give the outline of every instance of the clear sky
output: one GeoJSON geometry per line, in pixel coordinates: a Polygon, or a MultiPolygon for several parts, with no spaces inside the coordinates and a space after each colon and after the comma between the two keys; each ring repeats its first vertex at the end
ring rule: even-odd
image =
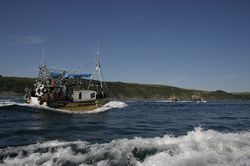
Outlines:
{"type": "Polygon", "coordinates": [[[0,74],[6,76],[22,76],[35,77],[38,72],[38,66],[41,60],[43,46],[45,49],[46,61],[49,66],[68,69],[77,68],[81,65],[85,65],[94,60],[93,53],[97,48],[97,41],[100,40],[101,56],[103,70],[106,80],[168,85],[180,87],[208,90],[243,91],[250,91],[250,0],[244,0],[116,0],[19,0],[0,0],[0,74]]]}

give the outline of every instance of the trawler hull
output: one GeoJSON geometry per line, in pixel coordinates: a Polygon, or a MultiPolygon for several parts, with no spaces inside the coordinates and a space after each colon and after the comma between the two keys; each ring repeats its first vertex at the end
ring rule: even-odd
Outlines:
{"type": "Polygon", "coordinates": [[[50,107],[64,110],[71,111],[92,111],[96,109],[101,107],[107,103],[108,103],[109,100],[107,99],[99,99],[91,101],[77,102],[60,101],[52,102],[48,102],[47,106],[50,107]]]}
{"type": "Polygon", "coordinates": [[[102,99],[98,99],[90,101],[79,102],[65,101],[54,101],[46,102],[42,101],[42,102],[37,98],[39,97],[31,97],[27,102],[28,104],[38,106],[46,106],[50,108],[53,108],[65,110],[74,112],[75,110],[76,112],[83,111],[92,111],[103,106],[104,105],[109,102],[109,100],[108,98],[102,99]]]}

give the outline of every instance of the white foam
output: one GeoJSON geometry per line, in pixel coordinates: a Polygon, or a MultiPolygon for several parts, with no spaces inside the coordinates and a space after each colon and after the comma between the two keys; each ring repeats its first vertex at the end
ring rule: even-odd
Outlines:
{"type": "Polygon", "coordinates": [[[2,107],[14,105],[23,105],[23,103],[17,102],[13,100],[0,100],[0,107],[2,107]]]}
{"type": "Polygon", "coordinates": [[[31,97],[30,100],[30,105],[36,106],[40,106],[40,104],[38,98],[39,97],[31,97]]]}
{"type": "Polygon", "coordinates": [[[128,106],[127,105],[125,102],[119,101],[111,101],[107,103],[101,107],[96,109],[92,111],[88,111],[85,113],[94,113],[103,112],[108,110],[117,108],[120,109],[128,106]]]}
{"type": "Polygon", "coordinates": [[[199,127],[192,131],[188,132],[187,135],[176,137],[166,135],[162,137],[125,139],[113,140],[112,142],[103,144],[90,144],[83,141],[65,142],[57,141],[57,140],[25,146],[0,149],[0,157],[2,157],[2,163],[8,165],[66,165],[72,163],[76,165],[127,165],[150,166],[163,166],[167,165],[174,166],[209,165],[221,166],[240,165],[250,166],[250,132],[232,133],[223,133],[212,130],[204,131],[199,127]]]}
{"type": "Polygon", "coordinates": [[[0,101],[0,107],[8,106],[13,105],[16,103],[11,101],[7,101],[3,100],[5,101],[0,101]]]}

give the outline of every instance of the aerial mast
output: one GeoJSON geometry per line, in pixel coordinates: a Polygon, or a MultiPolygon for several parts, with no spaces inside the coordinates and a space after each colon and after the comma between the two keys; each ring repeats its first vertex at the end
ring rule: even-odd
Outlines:
{"type": "Polygon", "coordinates": [[[103,89],[102,77],[101,73],[100,58],[100,48],[99,39],[98,42],[98,46],[96,56],[96,71],[98,72],[99,78],[101,89],[103,89]]]}
{"type": "Polygon", "coordinates": [[[103,83],[104,78],[101,70],[100,57],[100,46],[99,41],[98,39],[98,44],[97,51],[94,56],[95,56],[95,68],[92,74],[92,78],[89,84],[88,89],[89,89],[92,84],[93,78],[94,80],[93,76],[97,74],[99,75],[99,79],[101,90],[102,95],[107,95],[104,91],[104,87],[107,93],[108,92],[109,94],[109,91],[105,82],[105,80],[103,83]]]}

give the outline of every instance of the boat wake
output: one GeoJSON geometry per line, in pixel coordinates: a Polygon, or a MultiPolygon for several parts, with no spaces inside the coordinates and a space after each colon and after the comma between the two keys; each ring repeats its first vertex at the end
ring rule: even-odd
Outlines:
{"type": "Polygon", "coordinates": [[[23,103],[19,102],[17,102],[10,100],[0,100],[0,107],[12,106],[13,105],[24,106],[36,108],[40,109],[44,109],[53,111],[57,111],[67,113],[77,113],[75,114],[84,113],[97,113],[102,112],[113,109],[120,109],[125,107],[128,105],[124,102],[120,101],[111,101],[107,103],[101,107],[98,108],[94,110],[88,111],[70,111],[59,109],[53,108],[43,105],[39,105],[38,103],[30,104],[23,103]]]}
{"type": "Polygon", "coordinates": [[[15,105],[21,105],[19,106],[28,105],[26,103],[18,102],[14,100],[0,100],[0,107],[3,107],[15,105]]]}
{"type": "Polygon", "coordinates": [[[125,102],[119,101],[111,101],[107,103],[101,107],[91,111],[87,111],[86,113],[97,113],[106,111],[112,109],[116,109],[114,108],[120,109],[128,106],[125,102]]]}
{"type": "Polygon", "coordinates": [[[0,150],[0,164],[11,165],[85,165],[120,165],[150,166],[154,165],[159,166],[172,165],[176,166],[181,165],[246,165],[250,165],[250,132],[234,133],[223,133],[212,130],[204,131],[202,128],[198,127],[184,135],[177,137],[166,135],[162,137],[148,138],[120,139],[108,143],[100,144],[91,144],[87,142],[81,141],[66,142],[56,140],[24,146],[14,147],[8,147],[0,150]]]}

